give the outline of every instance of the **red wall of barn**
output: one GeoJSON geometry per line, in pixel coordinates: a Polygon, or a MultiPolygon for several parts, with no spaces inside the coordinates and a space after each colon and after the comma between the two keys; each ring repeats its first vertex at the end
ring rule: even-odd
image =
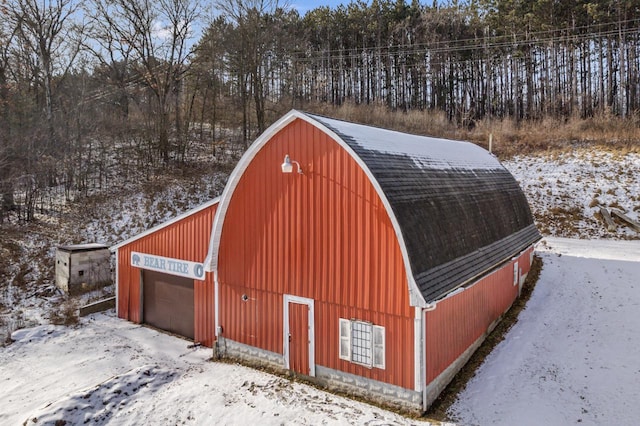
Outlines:
{"type": "MultiPolygon", "coordinates": [[[[138,323],[142,322],[140,304],[140,269],[130,266],[130,255],[132,251],[197,262],[202,262],[207,254],[213,219],[217,208],[215,204],[166,227],[132,242],[118,249],[118,316],[138,323]]],[[[205,281],[194,280],[195,340],[211,348],[214,340],[214,295],[213,274],[207,272],[205,281]]]]}
{"type": "MultiPolygon", "coordinates": [[[[491,324],[509,308],[518,295],[519,285],[513,285],[514,273],[514,259],[460,293],[437,303],[436,309],[426,313],[426,359],[427,383],[431,382],[453,362],[486,331],[491,324]]],[[[534,248],[530,248],[518,256],[517,260],[522,274],[528,273],[530,269],[530,255],[534,248]]]]}
{"type": "Polygon", "coordinates": [[[414,387],[413,309],[409,306],[407,280],[399,246],[386,210],[367,176],[347,152],[320,130],[298,119],[280,131],[259,151],[243,174],[230,201],[223,226],[219,251],[220,324],[223,328],[223,337],[277,353],[283,354],[283,295],[287,294],[315,299],[315,364],[409,388],[414,387]],[[367,368],[339,359],[339,321],[340,317],[368,321],[386,328],[386,369],[367,368]],[[305,174],[283,174],[280,167],[286,153],[301,164],[305,174]],[[248,301],[241,300],[246,293],[248,301]]]}

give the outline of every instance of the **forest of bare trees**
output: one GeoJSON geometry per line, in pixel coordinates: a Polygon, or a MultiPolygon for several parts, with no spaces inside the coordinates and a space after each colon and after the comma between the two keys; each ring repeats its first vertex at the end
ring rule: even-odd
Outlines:
{"type": "Polygon", "coordinates": [[[443,114],[451,124],[466,129],[485,119],[508,120],[518,123],[549,119],[586,119],[597,116],[623,118],[636,127],[640,105],[640,0],[486,0],[415,2],[381,0],[355,1],[336,8],[320,7],[302,14],[277,0],[216,0],[212,6],[199,0],[0,0],[0,220],[30,221],[54,190],[71,200],[108,187],[113,176],[137,176],[167,167],[184,167],[205,146],[211,158],[216,158],[233,143],[243,149],[274,120],[291,108],[313,110],[323,105],[376,105],[398,113],[429,110],[443,114]]]}

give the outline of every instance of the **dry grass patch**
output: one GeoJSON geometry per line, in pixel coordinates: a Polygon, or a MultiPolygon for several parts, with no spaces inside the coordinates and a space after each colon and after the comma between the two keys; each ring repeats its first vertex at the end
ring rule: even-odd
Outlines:
{"type": "Polygon", "coordinates": [[[555,229],[554,235],[562,236],[577,235],[579,232],[579,227],[580,223],[584,218],[583,213],[581,208],[576,206],[570,206],[566,207],[560,206],[555,206],[544,212],[538,212],[535,219],[539,229],[544,235],[552,234],[550,230],[555,229]]]}
{"type": "Polygon", "coordinates": [[[79,320],[78,315],[78,305],[76,301],[72,299],[68,299],[58,306],[53,306],[49,312],[49,320],[51,324],[58,325],[63,325],[67,326],[74,325],[78,324],[79,320]]]}
{"type": "Polygon", "coordinates": [[[357,105],[349,102],[337,107],[323,103],[305,105],[305,110],[315,113],[344,120],[416,134],[470,141],[488,149],[490,134],[493,138],[493,152],[501,158],[544,151],[568,152],[578,147],[597,147],[618,156],[622,156],[632,153],[640,153],[640,128],[637,117],[621,118],[605,113],[589,118],[548,118],[518,121],[513,119],[487,118],[469,123],[450,122],[442,111],[426,110],[394,111],[381,104],[357,105]]]}

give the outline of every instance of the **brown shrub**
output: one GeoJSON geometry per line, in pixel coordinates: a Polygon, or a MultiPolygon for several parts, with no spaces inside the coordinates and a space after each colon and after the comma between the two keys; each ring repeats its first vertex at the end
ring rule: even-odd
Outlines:
{"type": "Polygon", "coordinates": [[[52,324],[57,325],[63,325],[68,326],[77,324],[79,320],[78,317],[78,309],[77,302],[71,299],[65,301],[59,306],[54,306],[49,313],[49,319],[52,324]]]}

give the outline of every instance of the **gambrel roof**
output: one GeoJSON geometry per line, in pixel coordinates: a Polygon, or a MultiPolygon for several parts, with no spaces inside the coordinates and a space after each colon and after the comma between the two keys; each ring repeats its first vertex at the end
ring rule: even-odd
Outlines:
{"type": "MultiPolygon", "coordinates": [[[[277,132],[295,119],[301,119],[324,131],[348,151],[369,177],[386,207],[397,236],[405,261],[412,305],[423,306],[438,300],[457,288],[470,283],[505,261],[509,260],[540,239],[540,235],[534,224],[529,205],[517,182],[495,157],[480,147],[471,143],[408,134],[334,119],[293,110],[265,131],[249,150],[233,174],[241,174],[255,153],[277,132]]],[[[214,224],[207,263],[211,269],[217,269],[217,245],[225,212],[224,193],[215,221],[222,220],[218,225],[214,224]]],[[[232,186],[235,179],[232,174],[230,181],[232,186]]]]}
{"type": "Polygon", "coordinates": [[[422,295],[427,303],[439,299],[455,288],[481,275],[503,261],[509,259],[540,239],[526,199],[517,182],[495,157],[480,147],[471,143],[413,135],[313,115],[309,116],[333,131],[352,148],[368,167],[382,189],[400,226],[411,265],[411,272],[422,295]]]}

